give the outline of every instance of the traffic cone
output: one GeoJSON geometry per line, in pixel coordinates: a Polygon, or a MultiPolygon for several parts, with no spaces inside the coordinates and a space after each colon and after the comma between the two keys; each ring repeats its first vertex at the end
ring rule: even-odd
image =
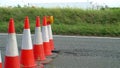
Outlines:
{"type": "Polygon", "coordinates": [[[47,16],[47,21],[48,19],[47,23],[48,25],[48,29],[49,41],[51,49],[52,50],[54,50],[55,49],[54,44],[54,42],[52,32],[51,25],[51,21],[49,20],[50,18],[50,16],[47,16]]]}
{"type": "Polygon", "coordinates": [[[2,68],[2,62],[1,51],[0,52],[0,68],[2,68]]]}
{"type": "Polygon", "coordinates": [[[36,18],[36,25],[35,29],[34,42],[34,49],[33,47],[34,51],[34,56],[36,60],[45,60],[46,58],[44,53],[43,44],[42,36],[41,32],[40,23],[40,19],[38,15],[36,18]]]}
{"type": "Polygon", "coordinates": [[[43,20],[42,33],[43,40],[44,52],[46,56],[48,56],[52,55],[51,47],[50,46],[49,41],[48,30],[47,25],[46,16],[44,16],[43,20]]]}
{"type": "Polygon", "coordinates": [[[36,60],[41,62],[42,64],[46,64],[51,62],[53,60],[49,58],[46,58],[45,54],[44,53],[43,43],[41,30],[40,25],[40,17],[38,15],[36,18],[36,25],[35,30],[34,41],[33,39],[34,43],[34,46],[33,44],[34,48],[33,47],[34,51],[34,56],[36,60]]]}
{"type": "Polygon", "coordinates": [[[18,50],[16,37],[14,25],[14,21],[12,17],[9,22],[8,33],[8,43],[6,47],[5,57],[4,68],[20,68],[19,56],[18,55],[18,50]]]}
{"type": "Polygon", "coordinates": [[[20,59],[21,67],[24,68],[32,68],[36,67],[36,64],[34,58],[33,50],[32,43],[30,30],[29,19],[30,18],[26,17],[24,23],[24,28],[22,40],[21,54],[20,59]]]}
{"type": "Polygon", "coordinates": [[[52,53],[53,52],[51,56],[48,57],[53,58],[54,58],[58,56],[58,53],[57,55],[58,51],[56,50],[55,50],[54,46],[54,42],[52,34],[51,24],[52,24],[50,19],[51,17],[52,16],[47,16],[47,26],[48,30],[49,42],[51,49],[52,53]]]}

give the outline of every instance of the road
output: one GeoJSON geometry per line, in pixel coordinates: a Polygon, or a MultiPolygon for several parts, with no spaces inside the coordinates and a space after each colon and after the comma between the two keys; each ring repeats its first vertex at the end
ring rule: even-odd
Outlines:
{"type": "MultiPolygon", "coordinates": [[[[120,68],[120,38],[104,37],[95,37],[79,36],[65,36],[55,35],[54,38],[55,46],[56,50],[60,50],[60,52],[58,56],[58,57],[55,58],[52,63],[51,63],[47,65],[45,65],[45,68],[120,68]]],[[[4,55],[5,47],[7,43],[7,35],[5,34],[1,34],[0,37],[0,48],[2,51],[2,56],[3,60],[1,61],[4,61],[4,55]]],[[[20,51],[21,42],[22,38],[21,39],[21,35],[17,35],[17,40],[19,48],[20,51]]]]}

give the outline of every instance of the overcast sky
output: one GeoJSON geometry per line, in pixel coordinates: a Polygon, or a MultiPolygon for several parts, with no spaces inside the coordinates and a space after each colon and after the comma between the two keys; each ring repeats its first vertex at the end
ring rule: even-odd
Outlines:
{"type": "Polygon", "coordinates": [[[120,7],[120,0],[0,0],[0,5],[13,5],[18,4],[23,5],[29,3],[52,3],[59,2],[57,3],[64,2],[87,2],[88,1],[94,3],[92,4],[106,5],[115,7],[118,6],[120,7]]]}

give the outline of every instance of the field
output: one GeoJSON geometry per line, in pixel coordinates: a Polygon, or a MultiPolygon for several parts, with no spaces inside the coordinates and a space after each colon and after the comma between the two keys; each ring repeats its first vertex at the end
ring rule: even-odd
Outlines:
{"type": "Polygon", "coordinates": [[[29,16],[31,27],[31,32],[34,33],[35,23],[35,18],[36,16],[40,16],[41,18],[41,22],[42,24],[42,20],[43,16],[47,16],[52,15],[54,16],[54,24],[52,24],[52,26],[53,34],[62,35],[76,35],[93,36],[111,36],[120,37],[120,9],[118,8],[106,9],[94,10],[88,9],[90,10],[85,10],[77,8],[69,8],[71,7],[65,8],[46,8],[28,7],[22,7],[22,8],[18,6],[19,7],[13,7],[15,8],[9,7],[1,7],[0,10],[0,32],[3,33],[7,33],[8,24],[9,20],[11,17],[14,18],[16,30],[16,33],[22,33],[23,31],[23,24],[25,16],[29,16]]]}

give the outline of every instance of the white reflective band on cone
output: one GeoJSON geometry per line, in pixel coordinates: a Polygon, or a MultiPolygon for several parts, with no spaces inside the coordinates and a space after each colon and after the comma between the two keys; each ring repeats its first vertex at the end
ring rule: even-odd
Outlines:
{"type": "Polygon", "coordinates": [[[40,27],[36,27],[35,30],[34,38],[33,43],[36,44],[43,44],[42,36],[41,32],[41,28],[40,27]]]}
{"type": "Polygon", "coordinates": [[[52,32],[51,25],[48,25],[48,29],[49,39],[53,39],[52,32]]]}
{"type": "Polygon", "coordinates": [[[22,49],[27,49],[25,50],[32,49],[33,49],[32,44],[31,36],[30,29],[24,29],[22,40],[22,49]]]}
{"type": "Polygon", "coordinates": [[[17,45],[16,34],[15,33],[11,33],[9,34],[8,35],[8,43],[6,47],[6,54],[5,52],[6,56],[18,56],[18,49],[17,45]]]}
{"type": "Polygon", "coordinates": [[[49,42],[48,30],[47,26],[42,26],[42,34],[43,42],[49,42]]]}

